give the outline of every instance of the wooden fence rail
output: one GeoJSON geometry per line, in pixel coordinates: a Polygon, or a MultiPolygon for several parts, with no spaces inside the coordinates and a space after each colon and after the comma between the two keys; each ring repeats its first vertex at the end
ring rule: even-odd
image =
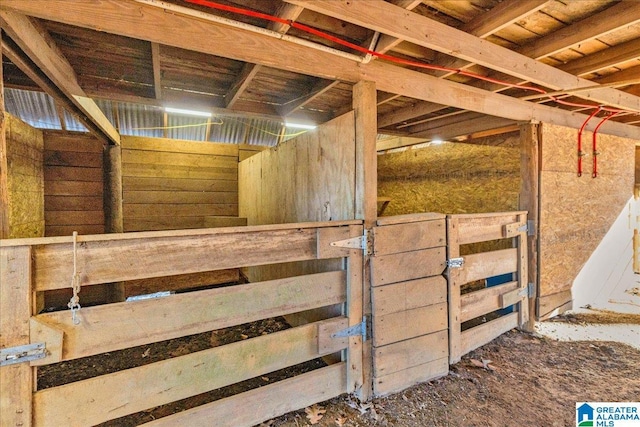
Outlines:
{"type": "Polygon", "coordinates": [[[148,425],[252,425],[286,412],[362,387],[362,336],[332,338],[333,333],[362,322],[362,250],[331,246],[332,242],[362,236],[361,221],[295,224],[199,230],[150,232],[78,237],[76,244],[68,237],[0,241],[1,278],[0,297],[0,347],[4,349],[31,343],[45,343],[47,357],[29,362],[0,367],[1,426],[93,425],[213,390],[330,354],[342,353],[341,362],[257,390],[252,390],[155,421],[148,425]],[[343,258],[342,269],[170,295],[165,297],[84,307],[78,312],[79,324],[74,324],[69,310],[35,315],[35,301],[39,292],[69,287],[74,270],[74,254],[81,286],[296,261],[315,261],[324,259],[343,258]],[[40,390],[34,386],[35,367],[114,351],[294,313],[335,305],[343,306],[341,315],[277,332],[67,384],[40,390]],[[261,406],[247,411],[247,403],[261,406]],[[303,390],[291,391],[303,384],[303,390]]]}

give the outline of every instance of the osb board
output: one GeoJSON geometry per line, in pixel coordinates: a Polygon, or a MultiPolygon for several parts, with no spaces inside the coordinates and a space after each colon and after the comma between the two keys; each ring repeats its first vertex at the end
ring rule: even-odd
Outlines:
{"type": "Polygon", "coordinates": [[[42,132],[32,127],[10,115],[6,113],[6,147],[7,169],[0,172],[6,174],[7,184],[7,203],[0,209],[7,209],[8,229],[8,238],[43,237],[45,232],[43,158],[44,146],[42,132]]]}
{"type": "Polygon", "coordinates": [[[381,155],[378,156],[378,196],[392,199],[383,215],[388,216],[422,212],[440,212],[449,214],[506,211],[517,210],[520,179],[520,154],[518,133],[484,138],[476,143],[448,143],[381,155]]]}
{"type": "Polygon", "coordinates": [[[345,220],[354,218],[355,184],[355,158],[354,113],[350,112],[298,137],[288,141],[277,147],[262,152],[240,163],[239,178],[239,190],[240,216],[247,218],[249,225],[292,223],[296,222],[345,220]]]}
{"type": "Polygon", "coordinates": [[[69,235],[76,231],[81,234],[101,234],[105,232],[105,219],[103,199],[104,187],[103,145],[101,141],[86,133],[54,131],[44,131],[44,140],[45,158],[44,162],[45,212],[45,236],[69,235]]]}
{"type": "Polygon", "coordinates": [[[238,216],[238,146],[233,144],[222,144],[140,137],[122,137],[123,212],[124,232],[195,228],[205,227],[205,216],[238,216]]]}
{"type": "MultiPolygon", "coordinates": [[[[598,135],[598,159],[599,177],[591,178],[592,166],[591,133],[585,131],[583,138],[586,155],[583,159],[584,171],[582,178],[577,176],[577,130],[545,124],[542,128],[542,142],[540,196],[541,213],[540,218],[540,297],[555,294],[570,290],[574,279],[613,223],[633,193],[634,177],[635,141],[608,135],[598,135]]],[[[557,301],[561,306],[568,301],[557,301]]]]}

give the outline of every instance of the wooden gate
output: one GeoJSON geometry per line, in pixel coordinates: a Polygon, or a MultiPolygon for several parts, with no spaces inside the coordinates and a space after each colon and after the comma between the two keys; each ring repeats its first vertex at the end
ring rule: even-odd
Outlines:
{"type": "Polygon", "coordinates": [[[68,237],[0,241],[0,344],[4,361],[0,369],[0,426],[78,426],[93,425],[174,402],[330,354],[339,362],[143,424],[150,426],[252,426],[273,417],[344,393],[355,392],[363,385],[361,321],[363,293],[363,250],[334,246],[330,243],[364,235],[361,221],[278,225],[216,229],[82,236],[75,243],[68,237]],[[255,283],[233,285],[149,299],[80,308],[77,314],[79,323],[75,325],[69,310],[38,314],[32,313],[41,292],[69,287],[76,269],[81,286],[241,267],[294,262],[313,261],[317,272],[255,283]],[[332,307],[338,315],[292,328],[151,363],[38,391],[35,367],[106,353],[116,354],[118,350],[323,307],[332,307]],[[327,260],[338,269],[318,271],[318,260],[327,260]]]}
{"type": "Polygon", "coordinates": [[[458,362],[462,356],[483,345],[511,329],[517,327],[523,327],[529,318],[528,301],[531,290],[527,282],[527,212],[508,212],[484,214],[452,215],[447,217],[447,224],[449,296],[449,358],[451,364],[458,362]],[[510,278],[495,286],[488,286],[487,278],[498,278],[513,274],[510,278]],[[463,285],[475,284],[469,288],[476,290],[464,293],[463,285]],[[505,247],[509,248],[487,251],[487,248],[505,247]]]}
{"type": "Polygon", "coordinates": [[[373,255],[371,259],[372,287],[374,394],[378,396],[402,390],[414,384],[448,374],[447,289],[446,280],[442,275],[446,266],[446,232],[445,215],[426,213],[380,218],[373,230],[373,255]]]}

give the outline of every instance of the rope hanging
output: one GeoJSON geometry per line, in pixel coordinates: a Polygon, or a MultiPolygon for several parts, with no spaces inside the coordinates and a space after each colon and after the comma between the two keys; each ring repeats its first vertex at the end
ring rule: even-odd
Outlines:
{"type": "Polygon", "coordinates": [[[78,295],[81,289],[80,284],[80,276],[77,270],[77,238],[78,234],[76,230],[73,233],[73,272],[71,280],[71,286],[73,291],[73,295],[69,301],[68,306],[71,310],[73,324],[76,325],[80,324],[80,320],[77,315],[77,313],[81,308],[78,295]]]}

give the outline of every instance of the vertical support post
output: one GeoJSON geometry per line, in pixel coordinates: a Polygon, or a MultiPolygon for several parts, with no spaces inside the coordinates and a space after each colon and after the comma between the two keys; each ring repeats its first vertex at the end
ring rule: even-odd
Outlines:
{"type": "Polygon", "coordinates": [[[529,300],[529,318],[526,323],[520,325],[524,330],[533,332],[537,313],[536,309],[539,292],[539,257],[538,248],[540,221],[539,187],[540,173],[541,125],[537,123],[527,123],[520,126],[521,168],[521,183],[519,201],[519,209],[528,211],[528,220],[533,224],[534,234],[527,236],[528,283],[533,283],[534,289],[534,294],[529,300]]]}
{"type": "MultiPolygon", "coordinates": [[[[120,233],[124,232],[123,225],[123,196],[122,173],[122,151],[120,145],[107,145],[104,150],[104,191],[105,233],[120,233]]],[[[125,300],[125,286],[123,282],[110,284],[108,299],[112,302],[119,302],[125,300]]]]}
{"type": "MultiPolygon", "coordinates": [[[[353,86],[353,107],[355,115],[355,159],[356,163],[355,208],[355,218],[364,220],[364,227],[370,236],[377,217],[377,154],[376,150],[377,130],[377,95],[374,81],[361,81],[353,86]]],[[[358,397],[363,400],[367,400],[372,396],[373,384],[372,368],[373,364],[372,355],[372,348],[369,341],[363,347],[363,367],[364,383],[358,397]]],[[[370,256],[365,253],[363,263],[363,315],[371,317],[371,281],[370,256]]]]}
{"type": "MultiPolygon", "coordinates": [[[[348,307],[347,314],[349,318],[349,326],[356,325],[362,321],[363,313],[363,297],[366,284],[363,280],[363,250],[354,249],[350,250],[347,267],[347,276],[348,280],[347,289],[347,301],[348,307]]],[[[354,392],[361,394],[365,384],[366,377],[364,360],[363,356],[363,349],[369,343],[363,343],[362,337],[358,336],[353,336],[349,338],[349,345],[347,355],[347,392],[351,393],[354,392]]],[[[349,227],[349,236],[354,237],[361,236],[363,232],[363,226],[354,225],[349,227]]]]}
{"type": "MultiPolygon", "coordinates": [[[[517,241],[518,267],[518,271],[519,289],[527,289],[529,281],[528,270],[528,239],[527,232],[521,232],[516,240],[517,241]]],[[[533,326],[529,329],[530,314],[529,311],[529,303],[530,299],[528,297],[524,297],[519,304],[518,313],[519,317],[518,324],[521,329],[531,332],[533,331],[533,326]]],[[[519,214],[517,222],[520,223],[525,223],[527,219],[527,214],[519,214]]]]}
{"type": "MultiPolygon", "coordinates": [[[[27,246],[0,247],[0,348],[12,347],[29,344],[30,338],[30,321],[32,306],[31,277],[31,247],[27,246]]],[[[34,378],[34,369],[27,363],[20,363],[12,365],[0,367],[0,407],[2,411],[0,418],[0,427],[13,427],[18,426],[27,427],[32,425],[32,401],[34,378]]]]}
{"type": "MultiPolygon", "coordinates": [[[[461,359],[461,297],[460,284],[458,279],[459,269],[447,267],[448,291],[449,327],[449,364],[455,364],[461,359]]],[[[447,259],[457,258],[460,256],[459,233],[459,219],[448,215],[447,220],[447,259]]]]}
{"type": "MultiPolygon", "coordinates": [[[[10,230],[9,227],[9,213],[8,186],[7,171],[8,167],[6,139],[6,118],[4,98],[3,71],[2,61],[0,61],[0,239],[8,238],[10,230]]],[[[2,56],[2,30],[0,30],[0,59],[2,56]]]]}

